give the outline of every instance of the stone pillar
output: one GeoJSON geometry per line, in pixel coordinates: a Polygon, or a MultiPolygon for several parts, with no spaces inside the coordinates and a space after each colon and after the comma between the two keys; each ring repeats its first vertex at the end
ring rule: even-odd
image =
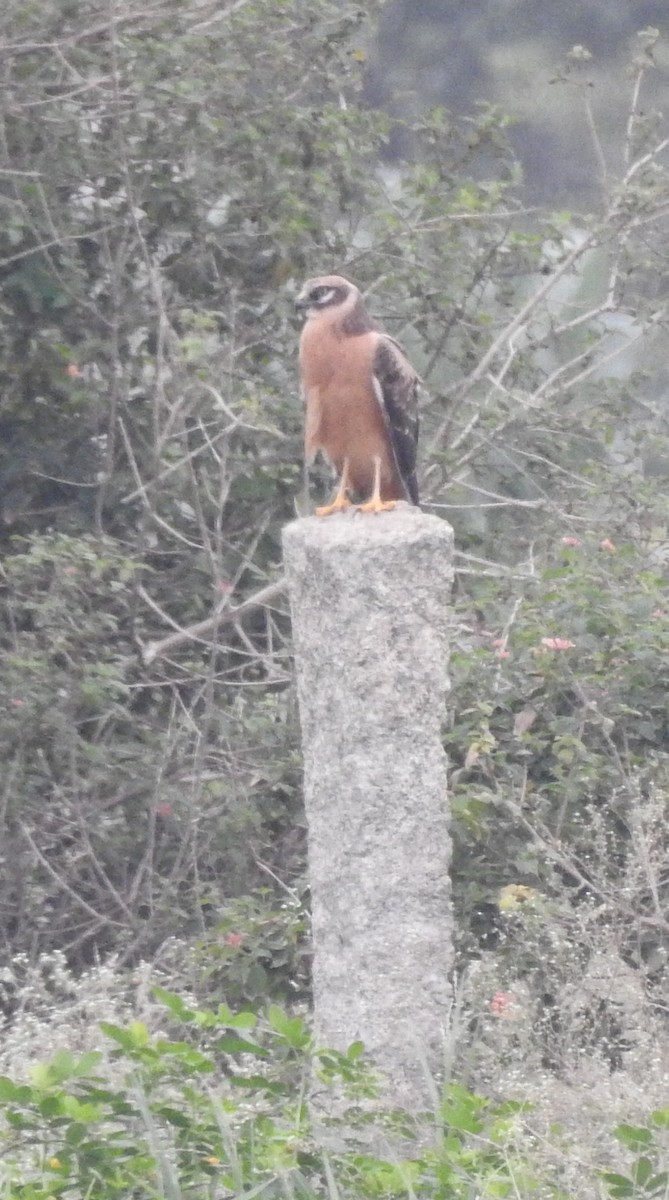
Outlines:
{"type": "Polygon", "coordinates": [[[314,948],[313,984],[317,1045],[342,1050],[361,1039],[380,1072],[385,1102],[413,1110],[433,1106],[427,1074],[440,1074],[443,1038],[449,1010],[452,957],[446,764],[440,737],[448,679],[449,600],[453,573],[453,537],[449,524],[403,504],[392,512],[376,515],[355,512],[297,520],[284,529],[283,548],[291,608],[303,747],[314,948]]]}

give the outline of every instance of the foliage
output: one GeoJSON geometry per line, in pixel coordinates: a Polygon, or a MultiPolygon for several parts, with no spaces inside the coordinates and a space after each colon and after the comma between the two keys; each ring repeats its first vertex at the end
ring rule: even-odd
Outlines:
{"type": "MultiPolygon", "coordinates": [[[[666,905],[668,763],[665,751],[667,622],[666,591],[656,537],[621,525],[615,531],[616,542],[585,530],[555,538],[535,572],[510,592],[493,631],[462,634],[464,644],[453,659],[453,722],[447,738],[452,761],[456,891],[460,907],[461,962],[493,950],[498,988],[529,987],[537,1030],[542,1030],[544,1062],[564,1065],[584,1052],[603,1053],[612,1066],[620,1069],[645,1028],[664,1038],[667,930],[661,915],[666,905]],[[604,952],[610,955],[608,993],[589,997],[581,986],[579,1018],[564,1012],[565,998],[604,952]],[[639,973],[639,1001],[617,995],[624,963],[639,973]],[[500,896],[520,885],[533,899],[512,912],[500,896]]],[[[662,498],[653,506],[656,514],[665,506],[662,498]]]]}
{"type": "Polygon", "coordinates": [[[310,995],[311,944],[309,939],[308,914],[301,899],[295,894],[278,901],[269,889],[260,889],[253,894],[230,901],[215,927],[196,941],[193,954],[194,969],[199,994],[207,997],[224,994],[229,1004],[249,1003],[255,1006],[265,998],[290,997],[293,1002],[304,1002],[310,995]]]}
{"type": "MultiPolygon", "coordinates": [[[[510,1102],[495,1104],[457,1084],[447,1088],[437,1113],[414,1115],[395,1113],[392,1123],[401,1126],[405,1155],[382,1157],[362,1147],[376,1136],[391,1144],[396,1136],[386,1114],[370,1109],[375,1083],[357,1045],[344,1054],[313,1050],[305,1023],[272,1006],[263,1018],[222,1005],[215,1010],[192,1009],[174,993],[158,991],[172,1033],[153,1036],[142,1022],[102,1026],[112,1048],[76,1055],[64,1049],[31,1069],[28,1082],[0,1077],[2,1192],[11,1200],[55,1196],[110,1197],[118,1195],[203,1196],[226,1192],[249,1195],[265,1192],[304,1197],[326,1194],[369,1197],[422,1196],[448,1200],[470,1196],[559,1196],[559,1192],[543,1174],[534,1148],[523,1128],[523,1105],[510,1102]],[[336,1124],[338,1148],[325,1150],[313,1128],[304,1095],[304,1080],[313,1069],[349,1092],[349,1107],[336,1124]],[[365,1115],[358,1105],[364,1096],[369,1104],[365,1115]]],[[[629,1176],[606,1171],[601,1176],[613,1198],[661,1194],[662,1174],[656,1167],[667,1122],[667,1112],[656,1111],[645,1126],[621,1125],[613,1132],[633,1158],[629,1176]]]]}
{"type": "MultiPolygon", "coordinates": [[[[592,208],[606,188],[610,167],[618,158],[620,132],[626,120],[626,98],[619,71],[638,30],[650,25],[666,30],[663,0],[612,0],[604,7],[594,0],[541,7],[532,0],[507,0],[502,11],[494,0],[482,0],[475,8],[449,0],[392,0],[383,9],[379,35],[375,41],[369,90],[375,101],[391,112],[403,114],[438,103],[463,113],[481,100],[497,104],[514,121],[510,136],[522,162],[526,196],[531,203],[592,208]],[[565,59],[570,74],[555,66],[571,46],[565,59]],[[586,125],[583,121],[584,106],[590,115],[586,125]]],[[[652,110],[660,101],[663,84],[659,71],[647,90],[647,107],[652,110]]],[[[403,146],[411,135],[401,126],[392,141],[403,146]]]]}
{"type": "Polygon", "coordinates": [[[669,1182],[669,1174],[666,1170],[658,1171],[658,1146],[657,1141],[659,1132],[669,1124],[669,1110],[665,1109],[652,1112],[647,1126],[620,1125],[613,1131],[615,1138],[635,1156],[630,1166],[630,1175],[623,1175],[613,1172],[603,1172],[602,1178],[613,1200],[627,1200],[631,1197],[642,1196],[664,1196],[669,1182]]]}
{"type": "MultiPolygon", "coordinates": [[[[231,839],[247,838],[247,848],[226,856],[227,887],[232,890],[249,871],[252,851],[261,852],[260,810],[254,810],[252,795],[263,790],[265,816],[269,822],[295,789],[294,769],[270,765],[249,783],[236,764],[245,749],[242,741],[225,753],[239,727],[240,713],[209,713],[210,739],[219,742],[214,770],[199,772],[192,762],[193,736],[173,700],[165,705],[163,692],[142,684],[135,651],[138,565],[114,539],[53,534],[32,537],[24,552],[4,558],[5,610],[13,632],[0,671],[8,706],[0,737],[5,761],[13,765],[3,848],[6,874],[5,919],[20,946],[35,930],[85,956],[88,943],[110,946],[117,938],[133,954],[173,931],[175,909],[202,930],[213,920],[219,895],[220,855],[231,839]],[[193,796],[201,797],[202,811],[193,811],[193,796]],[[35,873],[25,871],[30,858],[37,864],[35,873]]],[[[264,728],[276,740],[277,705],[269,698],[257,706],[246,735],[255,742],[264,728]]],[[[205,704],[201,695],[192,699],[195,708],[205,704]]]]}
{"type": "Polygon", "coordinates": [[[0,739],[7,750],[8,805],[4,814],[9,888],[0,899],[12,947],[61,945],[79,962],[119,945],[131,958],[158,945],[177,924],[203,933],[220,903],[264,879],[254,861],[273,867],[300,838],[297,803],[296,727],[287,682],[286,620],[282,601],[146,670],[143,647],[167,622],[182,628],[252,591],[277,570],[279,524],[289,516],[297,477],[299,409],[294,399],[290,302],[276,287],[301,274],[327,241],[332,255],[343,252],[347,227],[335,228],[378,141],[381,122],[357,109],[340,111],[339,97],[359,87],[360,68],[347,48],[360,17],[355,6],[282,4],[184,5],[166,0],[155,7],[88,3],[4,6],[0,34],[7,63],[2,172],[4,321],[0,354],[3,376],[0,492],[4,524],[2,689],[9,703],[0,739]]]}

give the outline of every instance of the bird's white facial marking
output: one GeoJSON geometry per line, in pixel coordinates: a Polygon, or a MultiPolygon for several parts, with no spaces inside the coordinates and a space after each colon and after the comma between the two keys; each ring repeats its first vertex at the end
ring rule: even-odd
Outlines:
{"type": "Polygon", "coordinates": [[[324,307],[330,303],[337,293],[335,288],[318,287],[313,290],[310,299],[311,304],[318,307],[324,307]]]}
{"type": "Polygon", "coordinates": [[[308,318],[328,309],[341,310],[349,301],[355,290],[345,281],[339,282],[326,280],[322,282],[313,282],[310,287],[305,286],[295,301],[296,307],[305,311],[308,318]]]}

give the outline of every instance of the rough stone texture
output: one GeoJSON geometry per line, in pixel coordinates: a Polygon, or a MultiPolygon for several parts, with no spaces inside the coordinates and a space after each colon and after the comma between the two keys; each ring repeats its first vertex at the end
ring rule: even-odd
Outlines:
{"type": "Polygon", "coordinates": [[[314,945],[313,985],[317,1044],[342,1050],[362,1039],[385,1080],[384,1099],[409,1108],[432,1107],[429,1074],[438,1074],[443,1060],[442,1039],[448,1016],[452,954],[446,764],[440,738],[447,686],[449,600],[452,581],[452,530],[445,522],[404,505],[380,515],[349,513],[295,521],[284,530],[284,555],[292,614],[303,744],[314,945]]]}

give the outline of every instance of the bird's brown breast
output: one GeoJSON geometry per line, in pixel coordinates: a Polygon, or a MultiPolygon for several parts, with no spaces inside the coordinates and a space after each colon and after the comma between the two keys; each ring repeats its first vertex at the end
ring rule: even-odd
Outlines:
{"type": "Polygon", "coordinates": [[[350,482],[356,491],[368,496],[373,484],[374,461],[377,457],[381,463],[382,495],[384,499],[404,499],[405,491],[398,474],[384,416],[374,390],[372,370],[378,335],[370,332],[357,336],[338,336],[337,331],[325,321],[308,322],[303,331],[300,346],[300,366],[306,406],[305,452],[309,460],[321,451],[340,472],[347,460],[350,482]]]}

